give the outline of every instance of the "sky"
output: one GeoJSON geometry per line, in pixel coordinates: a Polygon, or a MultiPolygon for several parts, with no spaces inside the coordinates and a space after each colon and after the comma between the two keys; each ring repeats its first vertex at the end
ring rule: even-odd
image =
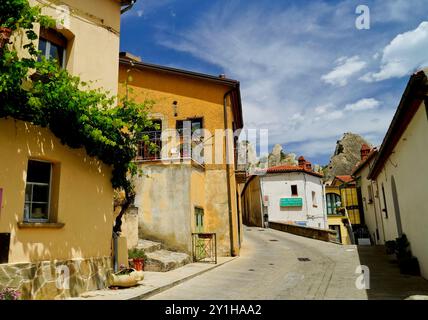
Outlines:
{"type": "Polygon", "coordinates": [[[324,1],[292,0],[139,0],[134,8],[122,16],[121,51],[126,51],[141,57],[142,61],[215,75],[224,74],[228,77],[240,81],[245,129],[269,129],[269,145],[281,144],[285,151],[303,155],[315,164],[327,164],[338,140],[347,132],[360,134],[375,146],[380,145],[387,130],[411,74],[428,65],[428,8],[425,0],[362,0],[324,1]],[[360,4],[366,5],[370,14],[370,29],[356,28],[356,20],[362,13],[356,11],[360,4]]]}

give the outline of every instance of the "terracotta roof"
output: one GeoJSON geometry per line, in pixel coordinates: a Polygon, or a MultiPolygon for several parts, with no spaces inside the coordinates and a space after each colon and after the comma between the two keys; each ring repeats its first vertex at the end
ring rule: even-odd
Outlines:
{"type": "Polygon", "coordinates": [[[339,175],[341,176],[336,176],[335,179],[337,179],[345,183],[348,183],[353,181],[354,180],[352,176],[350,175],[339,175]]]}
{"type": "Polygon", "coordinates": [[[129,58],[129,54],[122,52],[119,55],[119,63],[124,66],[129,66],[141,70],[150,70],[160,72],[167,74],[178,75],[189,78],[207,81],[231,88],[230,92],[231,96],[234,120],[236,125],[236,129],[242,129],[244,125],[243,119],[242,104],[240,86],[240,82],[236,80],[223,77],[220,77],[207,74],[201,73],[180,69],[134,60],[129,58]]]}
{"type": "Polygon", "coordinates": [[[427,74],[423,71],[419,71],[411,76],[406,88],[403,94],[399,105],[380,148],[379,153],[368,176],[369,179],[376,179],[397,144],[424,100],[426,96],[428,87],[427,74]]]}
{"type": "Polygon", "coordinates": [[[298,172],[302,172],[319,177],[323,177],[323,175],[319,173],[312,170],[307,169],[302,166],[294,165],[281,165],[279,166],[271,167],[267,169],[267,173],[279,173],[298,172]]]}
{"type": "Polygon", "coordinates": [[[354,176],[368,164],[372,158],[376,156],[378,153],[378,152],[377,148],[373,148],[365,159],[358,162],[354,168],[351,175],[354,176]]]}

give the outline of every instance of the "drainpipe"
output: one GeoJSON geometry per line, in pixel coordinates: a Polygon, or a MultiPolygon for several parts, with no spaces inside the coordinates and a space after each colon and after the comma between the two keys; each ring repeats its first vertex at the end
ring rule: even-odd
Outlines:
{"type": "MultiPolygon", "coordinates": [[[[230,178],[229,173],[230,175],[229,153],[228,155],[229,145],[229,140],[227,134],[225,134],[226,144],[226,171],[227,187],[228,199],[229,221],[230,243],[230,248],[231,256],[235,256],[234,248],[233,231],[233,216],[231,196],[230,178]]],[[[224,98],[224,125],[226,131],[228,127],[227,102],[227,97],[235,90],[232,89],[225,93],[224,98]]]]}
{"type": "Polygon", "coordinates": [[[123,14],[128,11],[132,9],[135,4],[137,0],[133,0],[128,6],[122,9],[121,10],[121,14],[123,14]]]}
{"type": "Polygon", "coordinates": [[[118,272],[118,240],[118,236],[114,231],[113,233],[113,247],[114,251],[113,256],[113,269],[115,273],[118,272]]]}

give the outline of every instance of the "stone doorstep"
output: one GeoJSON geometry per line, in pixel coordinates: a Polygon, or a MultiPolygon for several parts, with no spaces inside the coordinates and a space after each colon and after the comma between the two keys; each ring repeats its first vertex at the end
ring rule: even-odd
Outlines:
{"type": "Polygon", "coordinates": [[[139,249],[143,249],[146,253],[148,253],[163,249],[162,248],[162,244],[159,242],[152,241],[148,240],[140,239],[139,238],[137,248],[139,249]]]}
{"type": "Polygon", "coordinates": [[[68,298],[68,300],[143,300],[167,290],[180,284],[221,266],[229,262],[234,260],[239,257],[219,257],[217,264],[192,263],[171,271],[162,273],[156,272],[148,272],[144,274],[149,277],[147,277],[142,281],[136,287],[116,290],[106,289],[88,292],[81,294],[79,298],[68,298]],[[191,268],[196,268],[197,270],[192,271],[191,268]],[[191,270],[186,270],[186,268],[191,270]]]}
{"type": "Polygon", "coordinates": [[[147,261],[146,259],[144,270],[147,271],[165,272],[173,270],[183,266],[192,262],[191,258],[188,254],[169,251],[163,249],[152,252],[147,253],[147,261]]]}

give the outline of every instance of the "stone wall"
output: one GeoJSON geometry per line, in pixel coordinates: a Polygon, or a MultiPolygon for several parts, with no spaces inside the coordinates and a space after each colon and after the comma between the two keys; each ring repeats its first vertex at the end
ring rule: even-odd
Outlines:
{"type": "Polygon", "coordinates": [[[21,299],[47,300],[56,299],[62,299],[70,297],[77,297],[83,292],[107,288],[107,275],[112,269],[112,262],[111,257],[103,257],[101,258],[80,259],[64,261],[45,261],[34,263],[4,264],[0,266],[0,289],[7,287],[18,289],[21,293],[21,299]],[[70,274],[67,281],[67,273],[70,274]]]}
{"type": "Polygon", "coordinates": [[[295,225],[283,223],[275,222],[269,222],[269,228],[305,237],[319,240],[329,242],[335,242],[336,236],[336,232],[332,230],[321,229],[317,228],[306,227],[295,225]]]}

